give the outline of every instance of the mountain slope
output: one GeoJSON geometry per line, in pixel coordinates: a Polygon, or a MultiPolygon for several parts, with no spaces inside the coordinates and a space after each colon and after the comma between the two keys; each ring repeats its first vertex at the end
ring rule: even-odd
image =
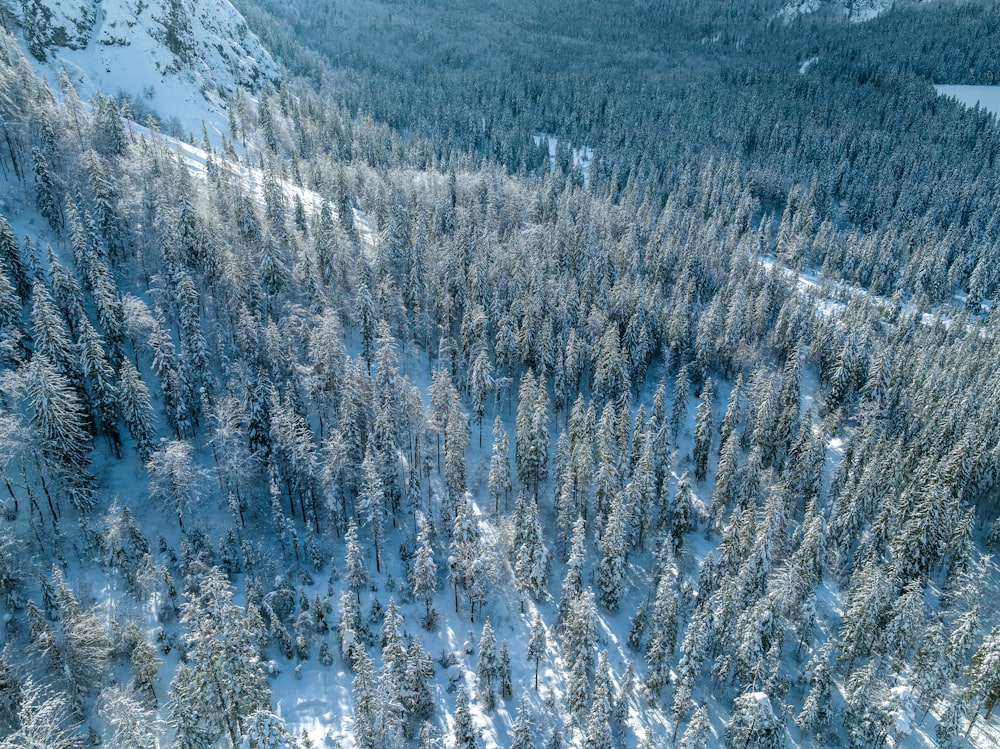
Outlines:
{"type": "Polygon", "coordinates": [[[220,102],[242,87],[254,92],[266,81],[279,78],[276,63],[228,0],[91,0],[83,2],[29,0],[23,3],[0,0],[0,17],[6,26],[15,28],[22,43],[52,83],[60,69],[65,71],[80,95],[86,98],[97,92],[126,94],[135,109],[155,112],[163,119],[193,130],[203,119],[219,124],[218,114],[226,109],[220,102]]]}

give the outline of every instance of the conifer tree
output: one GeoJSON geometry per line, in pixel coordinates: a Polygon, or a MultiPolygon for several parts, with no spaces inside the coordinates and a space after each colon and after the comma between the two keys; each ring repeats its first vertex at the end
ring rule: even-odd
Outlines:
{"type": "Polygon", "coordinates": [[[251,716],[257,710],[268,707],[269,689],[255,642],[258,635],[248,629],[243,609],[233,603],[230,583],[218,568],[211,568],[199,579],[199,589],[193,592],[182,608],[181,620],[187,629],[187,660],[171,683],[172,711],[178,730],[199,732],[214,741],[225,735],[234,745],[238,742],[251,716]]]}
{"type": "Polygon", "coordinates": [[[516,527],[513,545],[515,585],[523,595],[537,597],[542,594],[547,582],[549,556],[538,515],[537,505],[533,499],[526,500],[519,496],[518,509],[515,514],[516,527]]]}
{"type": "Polygon", "coordinates": [[[179,527],[183,531],[185,518],[196,504],[202,492],[200,472],[195,469],[193,459],[191,442],[184,440],[162,441],[160,449],[152,454],[145,466],[151,475],[150,491],[151,496],[166,503],[173,511],[178,520],[179,527]]]}
{"type": "Polygon", "coordinates": [[[465,415],[456,399],[453,403],[447,418],[448,427],[445,437],[445,484],[451,503],[456,503],[466,490],[466,458],[465,454],[469,438],[465,415]]]}
{"type": "Polygon", "coordinates": [[[501,642],[499,658],[499,690],[501,699],[506,700],[512,697],[513,692],[512,673],[512,669],[509,652],[509,647],[506,639],[501,642]]]}
{"type": "Polygon", "coordinates": [[[583,746],[587,749],[612,749],[612,738],[609,720],[611,712],[610,699],[610,679],[606,651],[602,651],[599,656],[594,682],[592,700],[587,722],[583,746]]]}
{"type": "Polygon", "coordinates": [[[748,692],[737,697],[725,732],[725,743],[727,747],[759,747],[763,749],[775,749],[784,746],[783,727],[774,713],[770,700],[767,695],[761,692],[748,692]]]}
{"type": "Polygon", "coordinates": [[[479,446],[482,447],[482,424],[485,413],[487,400],[494,390],[495,383],[493,367],[485,347],[480,350],[473,363],[470,378],[470,391],[472,398],[473,411],[479,426],[479,446]]]}
{"type": "Polygon", "coordinates": [[[295,737],[289,733],[283,720],[268,709],[259,709],[249,716],[239,744],[239,749],[298,749],[299,743],[295,737]]]}
{"type": "Polygon", "coordinates": [[[535,671],[534,680],[536,692],[538,689],[538,675],[539,665],[546,652],[547,644],[546,629],[540,613],[536,612],[535,619],[530,630],[528,646],[526,654],[527,658],[535,663],[535,671]]]}
{"type": "Polygon", "coordinates": [[[52,365],[44,354],[37,353],[26,367],[25,389],[31,413],[30,425],[38,441],[39,451],[46,470],[57,482],[60,490],[77,510],[86,511],[93,507],[94,478],[89,471],[90,462],[87,453],[90,446],[90,438],[85,428],[84,411],[74,390],[67,379],[52,365]]]}
{"type": "Polygon", "coordinates": [[[415,598],[424,599],[425,605],[425,625],[431,621],[431,600],[438,587],[437,566],[434,560],[434,552],[431,539],[432,531],[430,524],[422,513],[417,514],[417,547],[412,568],[410,572],[410,581],[413,594],[415,598]]]}
{"type": "Polygon", "coordinates": [[[358,537],[356,524],[351,517],[345,536],[345,576],[349,588],[356,595],[358,605],[360,605],[360,591],[368,582],[368,574],[358,537]]]}
{"type": "Polygon", "coordinates": [[[704,481],[707,474],[713,428],[712,408],[713,392],[711,379],[705,380],[696,413],[694,439],[693,457],[695,465],[695,480],[699,482],[704,481]]]}
{"type": "Polygon", "coordinates": [[[509,438],[499,415],[494,418],[493,431],[493,439],[488,478],[488,492],[494,503],[494,513],[499,517],[500,500],[502,496],[506,502],[512,486],[509,458],[509,438]]]}
{"type": "Polygon", "coordinates": [[[522,695],[518,707],[515,720],[511,730],[511,740],[510,749],[532,749],[533,743],[532,723],[526,695],[522,695]]]}
{"type": "Polygon", "coordinates": [[[585,561],[585,549],[586,527],[584,517],[580,516],[574,525],[570,552],[562,585],[560,598],[557,611],[557,621],[560,626],[565,625],[575,602],[583,590],[583,569],[585,561]]]}
{"type": "Polygon", "coordinates": [[[119,368],[118,393],[122,418],[134,441],[141,460],[145,462],[149,460],[154,449],[156,436],[155,419],[148,390],[142,380],[138,371],[127,357],[122,359],[119,368]]]}
{"type": "Polygon", "coordinates": [[[795,717],[795,722],[805,736],[814,736],[823,731],[831,722],[831,708],[832,674],[829,665],[829,647],[825,646],[814,655],[807,669],[809,676],[809,683],[810,687],[800,711],[795,717]]]}
{"type": "Polygon", "coordinates": [[[687,471],[679,479],[677,491],[672,503],[671,524],[670,531],[674,552],[678,553],[682,547],[684,535],[694,529],[694,496],[688,478],[687,471]]]}
{"type": "Polygon", "coordinates": [[[690,389],[690,375],[686,365],[679,370],[675,380],[669,425],[671,439],[676,443],[687,414],[689,389],[690,389]]]}
{"type": "Polygon", "coordinates": [[[114,685],[103,689],[98,700],[97,713],[109,727],[111,734],[104,737],[103,745],[115,749],[156,749],[159,745],[160,736],[164,732],[165,726],[150,707],[142,703],[131,690],[114,685]]]}
{"type": "Polygon", "coordinates": [[[22,303],[26,303],[31,295],[32,291],[32,279],[30,275],[31,266],[22,253],[12,228],[6,218],[0,214],[0,259],[11,275],[11,280],[14,284],[18,296],[22,303]]]}
{"type": "Polygon", "coordinates": [[[485,710],[491,713],[495,706],[496,697],[495,688],[500,676],[499,659],[497,654],[495,637],[489,616],[484,623],[478,649],[477,674],[481,701],[485,710]]]}
{"type": "Polygon", "coordinates": [[[358,510],[364,523],[370,528],[373,542],[377,573],[381,573],[381,546],[383,538],[386,509],[382,482],[376,468],[373,454],[370,449],[366,452],[362,467],[363,481],[357,499],[358,510]]]}
{"type": "Polygon", "coordinates": [[[704,704],[700,704],[690,719],[686,728],[680,739],[679,746],[682,749],[706,749],[708,743],[710,724],[708,718],[706,706],[704,704]]]}
{"type": "Polygon", "coordinates": [[[975,709],[972,720],[975,720],[981,710],[985,710],[984,719],[989,720],[994,708],[1000,700],[1000,625],[996,625],[988,634],[972,656],[967,674],[969,702],[975,709]]]}
{"type": "Polygon", "coordinates": [[[407,649],[405,670],[400,680],[399,689],[401,705],[407,717],[407,722],[403,732],[411,739],[415,733],[417,726],[423,723],[432,716],[435,708],[434,697],[429,681],[434,675],[433,661],[418,639],[414,638],[407,649]]]}
{"type": "Polygon", "coordinates": [[[534,373],[529,370],[521,379],[516,420],[515,447],[515,459],[518,477],[526,489],[530,491],[537,497],[540,486],[548,477],[549,445],[549,428],[547,395],[544,385],[536,380],[534,373]]]}
{"type": "Polygon", "coordinates": [[[21,303],[14,286],[8,278],[8,272],[4,261],[0,257],[0,331],[12,330],[20,320],[21,308],[21,303]]]}
{"type": "Polygon", "coordinates": [[[464,684],[460,684],[457,691],[453,727],[452,731],[456,749],[477,749],[479,745],[478,736],[473,724],[469,706],[469,696],[464,684]]]}
{"type": "Polygon", "coordinates": [[[607,526],[601,540],[602,554],[597,581],[601,603],[611,612],[617,611],[626,583],[626,555],[625,511],[623,494],[619,492],[609,514],[607,526]]]}
{"type": "Polygon", "coordinates": [[[36,146],[32,151],[32,159],[36,197],[36,204],[40,212],[55,232],[59,233],[62,228],[63,220],[59,201],[56,196],[56,188],[46,159],[41,150],[36,146]]]}
{"type": "Polygon", "coordinates": [[[611,708],[610,720],[617,745],[624,745],[625,729],[628,722],[631,703],[635,686],[635,675],[631,659],[629,660],[620,680],[617,696],[614,700],[611,708]]]}

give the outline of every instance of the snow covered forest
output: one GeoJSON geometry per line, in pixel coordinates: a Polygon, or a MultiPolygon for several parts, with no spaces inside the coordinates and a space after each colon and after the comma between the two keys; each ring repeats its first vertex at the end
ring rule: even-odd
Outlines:
{"type": "Polygon", "coordinates": [[[1000,85],[1000,8],[992,2],[897,4],[676,3],[242,0],[85,0],[78,9],[42,0],[0,0],[0,572],[0,749],[390,748],[1000,747],[1000,459],[1000,123],[997,116],[937,95],[933,83],[1000,85]]]}

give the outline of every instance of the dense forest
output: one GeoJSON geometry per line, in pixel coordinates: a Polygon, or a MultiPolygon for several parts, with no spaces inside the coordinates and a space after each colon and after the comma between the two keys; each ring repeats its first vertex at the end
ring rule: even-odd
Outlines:
{"type": "Polygon", "coordinates": [[[1000,575],[990,555],[1000,549],[1000,344],[994,304],[1000,282],[1000,130],[995,116],[936,95],[932,83],[997,83],[1000,13],[991,2],[904,7],[857,26],[826,12],[783,20],[773,3],[631,3],[629,14],[608,3],[495,4],[237,1],[249,25],[284,65],[282,81],[232,95],[219,139],[135,114],[128,95],[81,100],[67,74],[48,82],[15,36],[0,38],[0,637],[0,748],[61,747],[566,747],[995,746],[1000,739],[1000,575]]]}

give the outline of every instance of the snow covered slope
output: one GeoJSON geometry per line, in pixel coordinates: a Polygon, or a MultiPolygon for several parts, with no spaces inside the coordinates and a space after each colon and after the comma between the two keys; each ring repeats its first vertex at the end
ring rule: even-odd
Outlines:
{"type": "Polygon", "coordinates": [[[239,86],[253,91],[266,81],[278,79],[276,63],[229,0],[0,0],[0,19],[9,27],[13,26],[28,52],[52,83],[58,70],[65,70],[81,97],[87,98],[97,91],[106,94],[127,93],[136,108],[153,110],[165,121],[174,120],[187,129],[197,129],[203,120],[220,124],[221,98],[233,95],[239,86]]]}
{"type": "Polygon", "coordinates": [[[869,21],[898,6],[917,4],[923,0],[790,0],[779,10],[778,15],[784,22],[789,22],[798,16],[811,14],[829,8],[835,15],[842,16],[854,23],[869,21]]]}

